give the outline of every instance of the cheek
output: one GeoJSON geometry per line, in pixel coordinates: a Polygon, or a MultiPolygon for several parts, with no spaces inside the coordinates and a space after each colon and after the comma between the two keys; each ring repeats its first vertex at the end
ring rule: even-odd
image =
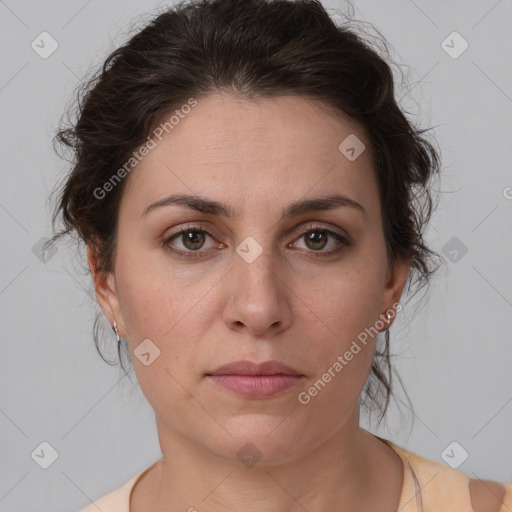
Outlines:
{"type": "Polygon", "coordinates": [[[325,337],[325,331],[321,342],[312,347],[311,341],[314,337],[309,336],[309,346],[305,347],[311,367],[315,369],[315,374],[311,377],[309,385],[300,401],[301,404],[309,404],[317,413],[312,413],[314,417],[325,419],[326,414],[333,420],[332,424],[338,424],[334,420],[349,410],[356,404],[368,377],[374,357],[377,338],[377,332],[371,328],[374,323],[373,313],[375,306],[353,296],[341,296],[339,301],[332,300],[326,322],[329,326],[329,335],[325,337]]]}
{"type": "Polygon", "coordinates": [[[337,270],[335,274],[331,274],[329,280],[324,280],[323,287],[317,289],[313,296],[308,293],[310,302],[318,313],[319,318],[328,326],[330,331],[341,339],[346,341],[350,338],[355,337],[366,328],[370,327],[378,318],[382,292],[381,281],[381,269],[377,268],[374,262],[352,265],[337,270]]]}
{"type": "Polygon", "coordinates": [[[125,243],[123,252],[120,243],[119,257],[116,263],[116,280],[118,284],[119,297],[126,327],[134,343],[145,338],[160,340],[178,321],[186,312],[188,306],[192,299],[193,291],[187,288],[179,277],[171,274],[168,267],[162,266],[161,262],[155,262],[155,254],[159,251],[135,250],[127,251],[126,246],[136,247],[141,244],[135,240],[131,244],[125,243]]]}
{"type": "Polygon", "coordinates": [[[152,275],[141,272],[123,272],[122,269],[119,273],[119,297],[123,313],[123,317],[130,341],[135,344],[145,338],[156,339],[163,328],[167,315],[161,314],[167,309],[171,315],[172,309],[168,309],[166,289],[152,275]]]}
{"type": "Polygon", "coordinates": [[[312,365],[318,372],[314,380],[321,379],[329,390],[321,393],[325,398],[329,396],[338,402],[345,397],[351,397],[360,392],[368,375],[374,356],[378,330],[375,325],[380,313],[379,309],[382,290],[379,288],[380,270],[373,261],[373,268],[369,263],[340,269],[329,281],[325,281],[323,289],[317,288],[313,295],[308,294],[308,301],[314,314],[306,313],[308,318],[309,346],[303,346],[309,352],[312,365]],[[322,341],[312,343],[312,339],[322,341]]]}
{"type": "Polygon", "coordinates": [[[197,303],[198,294],[182,285],[176,284],[171,286],[169,281],[156,272],[135,272],[123,271],[123,267],[119,265],[119,291],[124,322],[129,333],[128,342],[134,370],[143,393],[155,411],[164,416],[166,411],[189,407],[191,398],[187,391],[191,382],[191,376],[196,374],[198,344],[201,336],[193,319],[199,310],[197,303]]]}
{"type": "Polygon", "coordinates": [[[154,364],[180,372],[185,373],[185,369],[193,370],[197,360],[195,356],[200,348],[200,341],[207,338],[207,333],[217,309],[212,302],[215,298],[215,293],[205,294],[205,290],[212,288],[215,284],[215,278],[211,282],[198,279],[191,279],[176,272],[169,266],[163,269],[147,260],[139,265],[133,255],[118,262],[116,269],[120,302],[133,361],[136,367],[140,365],[133,353],[143,340],[150,339],[158,348],[160,354],[154,364]]]}

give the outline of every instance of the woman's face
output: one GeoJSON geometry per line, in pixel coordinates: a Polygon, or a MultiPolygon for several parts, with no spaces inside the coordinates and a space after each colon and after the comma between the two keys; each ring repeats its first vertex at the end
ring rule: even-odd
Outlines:
{"type": "Polygon", "coordinates": [[[296,96],[253,102],[218,93],[203,99],[169,131],[131,172],[120,204],[117,248],[114,275],[94,275],[98,299],[110,322],[117,321],[120,336],[128,339],[135,371],[145,396],[155,410],[160,438],[184,437],[212,453],[233,460],[249,440],[267,462],[292,460],[312,450],[344,428],[355,427],[358,417],[358,401],[373,360],[376,339],[372,326],[381,331],[390,324],[379,322],[400,298],[410,262],[397,264],[393,273],[388,273],[377,184],[368,149],[358,155],[339,143],[355,136],[368,147],[364,133],[346,117],[332,118],[317,103],[296,96]],[[295,380],[293,387],[269,396],[248,396],[221,386],[208,375],[221,365],[241,360],[256,362],[276,360],[296,369],[303,377],[295,380]],[[312,210],[292,205],[335,195],[344,196],[361,207],[319,201],[312,210]],[[195,208],[182,203],[153,205],[175,194],[194,196],[195,208]],[[201,201],[214,202],[217,208],[205,207],[201,201]]]}

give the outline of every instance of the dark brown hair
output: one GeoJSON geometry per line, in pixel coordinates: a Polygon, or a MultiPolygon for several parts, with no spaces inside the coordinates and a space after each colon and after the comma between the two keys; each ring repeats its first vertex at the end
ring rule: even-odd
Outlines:
{"type": "MultiPolygon", "coordinates": [[[[344,23],[336,24],[321,4],[314,0],[202,0],[182,2],[157,15],[124,44],[111,53],[101,67],[78,91],[76,117],[68,126],[60,126],[53,143],[73,152],[73,168],[62,184],[53,217],[54,233],[57,219],[61,215],[64,225],[51,241],[74,231],[85,244],[94,248],[98,259],[98,270],[109,272],[113,270],[119,204],[127,178],[123,179],[100,200],[95,194],[132,156],[164,118],[188,102],[222,90],[250,99],[293,95],[319,100],[331,111],[347,115],[363,127],[368,139],[379,189],[389,267],[400,257],[412,260],[407,292],[415,285],[419,291],[439,267],[431,268],[437,255],[423,241],[423,232],[430,218],[433,204],[430,181],[439,171],[439,157],[433,144],[407,118],[397,102],[388,44],[381,36],[380,41],[385,57],[355,30],[356,22],[346,15],[344,23]]],[[[372,410],[372,402],[381,409],[381,420],[388,408],[392,377],[389,349],[389,332],[386,332],[385,347],[377,350],[365,391],[363,404],[372,410]],[[384,406],[378,398],[383,391],[385,398],[384,406]]],[[[98,323],[97,315],[93,337],[98,351],[98,323]]]]}

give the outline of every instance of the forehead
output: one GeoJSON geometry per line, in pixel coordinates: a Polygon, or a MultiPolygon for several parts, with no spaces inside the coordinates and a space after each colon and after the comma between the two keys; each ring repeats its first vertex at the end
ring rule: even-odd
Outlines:
{"type": "MultiPolygon", "coordinates": [[[[362,203],[368,202],[376,190],[368,143],[363,128],[343,114],[332,115],[321,102],[296,96],[289,96],[251,100],[225,93],[216,93],[197,100],[197,105],[175,119],[174,124],[158,138],[154,138],[156,144],[131,172],[125,193],[137,211],[142,211],[147,203],[176,192],[215,195],[219,200],[243,196],[245,202],[258,203],[258,199],[267,198],[268,203],[302,197],[306,195],[337,192],[345,194],[362,203]],[[359,141],[367,147],[356,159],[350,160],[339,146],[344,140],[359,141]]],[[[162,124],[170,118],[171,114],[162,117],[162,124]]]]}

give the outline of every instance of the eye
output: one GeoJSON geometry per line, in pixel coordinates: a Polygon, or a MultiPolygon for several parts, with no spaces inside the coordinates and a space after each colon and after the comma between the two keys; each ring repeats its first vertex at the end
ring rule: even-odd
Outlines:
{"type": "MultiPolygon", "coordinates": [[[[166,238],[163,243],[167,250],[179,257],[192,259],[202,257],[208,248],[204,247],[208,237],[214,239],[213,233],[202,227],[187,226],[179,228],[177,232],[166,238]]],[[[327,257],[335,255],[345,246],[350,246],[351,244],[348,239],[339,233],[321,226],[309,226],[308,230],[303,232],[298,240],[304,239],[307,252],[317,253],[314,256],[327,257]],[[335,245],[331,250],[323,251],[329,245],[335,245]]],[[[224,244],[218,243],[216,248],[225,248],[224,244]]],[[[288,246],[296,247],[297,241],[288,246]]]]}
{"type": "Polygon", "coordinates": [[[318,256],[331,256],[337,253],[345,246],[351,245],[347,238],[340,234],[332,230],[317,226],[310,226],[308,230],[302,233],[298,240],[304,239],[306,248],[311,250],[308,252],[315,252],[319,253],[318,256]],[[331,246],[334,245],[333,249],[325,251],[322,250],[328,246],[331,241],[331,246]]]}
{"type": "MultiPolygon", "coordinates": [[[[203,248],[207,237],[213,238],[213,234],[205,229],[190,226],[179,228],[178,232],[165,239],[164,244],[170,252],[174,253],[182,257],[195,257],[200,256],[199,250],[203,248]],[[175,240],[179,241],[182,244],[176,244],[175,240]],[[198,256],[192,254],[190,253],[198,253],[198,256]]],[[[224,244],[217,244],[222,248],[224,244]]]]}

